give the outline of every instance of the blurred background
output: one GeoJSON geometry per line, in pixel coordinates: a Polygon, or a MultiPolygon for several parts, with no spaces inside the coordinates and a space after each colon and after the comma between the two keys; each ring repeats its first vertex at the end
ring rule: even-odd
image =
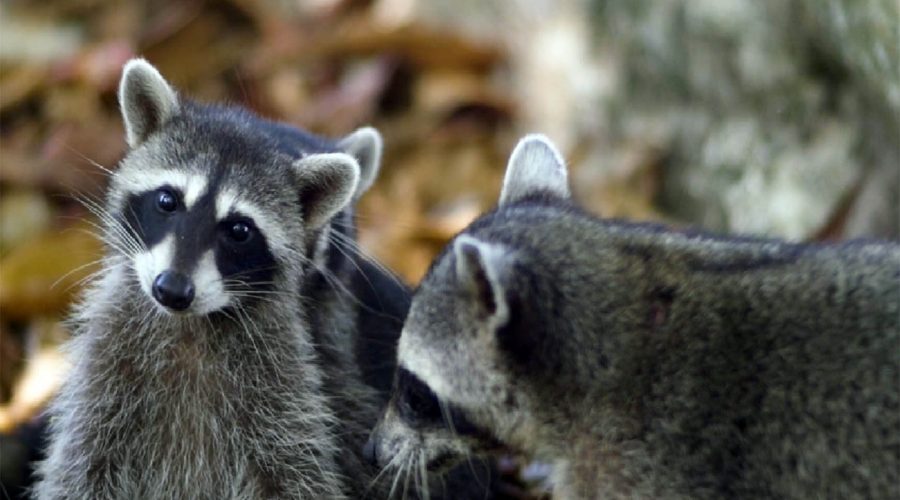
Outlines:
{"type": "Polygon", "coordinates": [[[34,444],[34,420],[66,372],[58,346],[68,335],[62,320],[102,250],[85,228],[87,215],[75,196],[101,196],[107,180],[103,168],[114,169],[126,146],[114,94],[123,62],[138,54],[148,58],[182,93],[200,100],[244,104],[260,113],[328,136],[340,136],[365,123],[378,127],[387,142],[381,174],[359,208],[362,247],[414,285],[443,243],[496,200],[507,156],[520,134],[547,133],[567,155],[575,197],[595,214],[808,241],[900,236],[900,14],[897,0],[431,0],[209,0],[126,2],[114,0],[7,0],[0,3],[0,436],[0,480],[9,491],[28,473],[22,466],[34,444]]]}

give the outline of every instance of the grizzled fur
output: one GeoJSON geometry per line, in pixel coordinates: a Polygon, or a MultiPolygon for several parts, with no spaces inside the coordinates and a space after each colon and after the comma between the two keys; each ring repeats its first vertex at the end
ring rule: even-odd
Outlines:
{"type": "MultiPolygon", "coordinates": [[[[363,129],[337,142],[257,118],[243,110],[202,105],[178,97],[151,65],[137,59],[126,65],[120,95],[131,150],[114,174],[105,204],[88,202],[100,218],[107,249],[102,271],[89,287],[72,321],[74,334],[68,348],[73,370],[50,410],[52,427],[48,457],[40,464],[36,498],[358,498],[380,490],[369,486],[377,470],[361,459],[358,451],[377,416],[379,372],[364,381],[355,351],[371,339],[355,334],[361,325],[391,341],[408,306],[408,292],[381,269],[366,262],[371,277],[363,280],[351,270],[336,277],[332,268],[357,257],[346,250],[330,261],[337,244],[331,233],[352,224],[349,205],[371,182],[379,162],[380,140],[372,129],[363,129]],[[188,213],[210,211],[209,221],[176,229],[174,266],[211,244],[221,278],[205,283],[222,289],[205,303],[199,281],[193,306],[212,308],[197,313],[167,310],[154,301],[141,280],[140,269],[147,266],[149,228],[134,220],[140,186],[152,188],[161,168],[205,181],[188,213]],[[257,252],[234,259],[219,249],[222,223],[213,217],[218,197],[230,189],[251,209],[249,224],[256,229],[257,252]],[[392,284],[381,291],[368,291],[372,304],[347,299],[358,294],[353,287],[374,281],[392,284]],[[304,294],[323,275],[342,293],[329,296],[304,294]],[[238,266],[259,263],[230,280],[223,263],[238,266]]],[[[178,196],[188,204],[191,186],[178,196]]]]}
{"type": "Polygon", "coordinates": [[[383,464],[400,456],[424,456],[430,467],[439,467],[466,453],[506,447],[557,462],[556,494],[566,498],[897,498],[900,487],[900,244],[857,241],[831,245],[798,245],[775,240],[720,237],[647,225],[599,220],[578,209],[569,199],[564,163],[547,139],[532,135],[524,139],[512,154],[499,207],[464,230],[436,260],[416,293],[399,343],[399,362],[404,379],[370,441],[376,459],[383,464]]]}

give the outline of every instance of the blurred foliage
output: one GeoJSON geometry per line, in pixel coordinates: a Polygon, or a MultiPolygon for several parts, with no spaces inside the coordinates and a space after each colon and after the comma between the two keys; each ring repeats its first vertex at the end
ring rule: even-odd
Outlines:
{"type": "Polygon", "coordinates": [[[270,117],[330,136],[340,136],[365,123],[380,129],[386,141],[383,168],[372,190],[363,197],[358,212],[362,248],[415,284],[445,241],[495,202],[507,156],[519,134],[542,130],[558,142],[571,162],[574,194],[587,208],[600,215],[699,224],[715,229],[763,233],[806,239],[865,235],[897,237],[900,182],[900,46],[896,0],[669,0],[518,0],[503,2],[436,0],[152,0],[138,3],[109,0],[10,0],[0,4],[0,432],[6,433],[34,416],[56,388],[65,368],[55,347],[66,334],[60,322],[103,250],[91,232],[95,223],[78,199],[101,200],[109,174],[126,150],[115,94],[122,63],[137,54],[146,57],[185,95],[204,101],[238,103],[270,117]]]}
{"type": "Polygon", "coordinates": [[[613,52],[622,82],[608,98],[615,143],[627,137],[652,138],[666,151],[667,160],[661,206],[675,216],[721,230],[771,234],[797,239],[850,236],[900,237],[900,18],[900,4],[894,0],[675,0],[663,3],[650,0],[593,0],[599,44],[613,52]]]}

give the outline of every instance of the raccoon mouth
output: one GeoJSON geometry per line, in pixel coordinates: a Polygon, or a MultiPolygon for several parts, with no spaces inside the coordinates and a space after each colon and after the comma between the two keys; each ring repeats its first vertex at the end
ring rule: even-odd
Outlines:
{"type": "Polygon", "coordinates": [[[431,459],[427,462],[426,467],[429,472],[436,473],[441,473],[449,471],[457,462],[458,458],[456,454],[451,453],[442,453],[431,459]]]}

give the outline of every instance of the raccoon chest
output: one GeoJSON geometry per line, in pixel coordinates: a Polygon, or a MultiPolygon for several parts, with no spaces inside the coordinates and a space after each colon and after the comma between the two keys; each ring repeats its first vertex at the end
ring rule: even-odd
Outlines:
{"type": "Polygon", "coordinates": [[[216,380],[201,367],[193,367],[188,370],[179,369],[180,361],[151,371],[120,363],[116,374],[112,376],[107,372],[105,379],[92,386],[89,400],[94,402],[89,411],[101,426],[116,432],[116,441],[141,443],[143,447],[157,447],[160,454],[169,449],[188,455],[211,454],[210,446],[214,441],[220,443],[229,436],[220,429],[222,422],[235,419],[236,409],[227,400],[231,387],[216,380]],[[182,443],[192,443],[191,447],[183,447],[182,443]]]}
{"type": "Polygon", "coordinates": [[[104,398],[98,398],[85,412],[84,443],[92,449],[88,474],[98,481],[108,478],[136,497],[181,497],[195,491],[216,492],[220,498],[255,497],[250,493],[264,487],[268,480],[254,467],[253,426],[248,416],[252,411],[236,404],[237,395],[221,384],[210,384],[197,374],[186,374],[179,380],[167,373],[160,373],[156,378],[120,379],[116,387],[108,387],[104,398]]]}

